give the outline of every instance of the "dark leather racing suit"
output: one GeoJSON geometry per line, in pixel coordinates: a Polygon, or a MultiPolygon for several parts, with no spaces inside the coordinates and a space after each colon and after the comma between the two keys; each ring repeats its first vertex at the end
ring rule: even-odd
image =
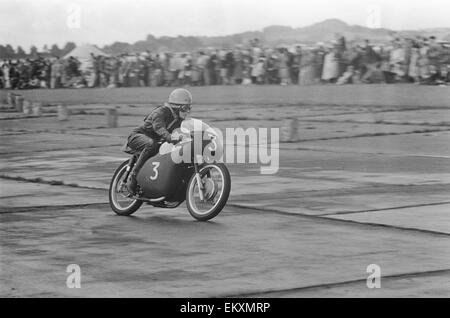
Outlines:
{"type": "Polygon", "coordinates": [[[180,127],[182,121],[179,116],[177,109],[172,108],[169,104],[165,104],[154,109],[144,120],[144,124],[141,126],[134,129],[128,137],[127,143],[123,149],[125,152],[134,154],[141,153],[134,166],[129,179],[129,189],[132,192],[136,192],[137,185],[136,180],[137,174],[148,159],[154,156],[158,153],[160,146],[159,141],[171,142],[171,133],[176,129],[180,127]]]}
{"type": "Polygon", "coordinates": [[[144,124],[141,126],[134,129],[128,137],[127,146],[124,151],[133,153],[140,152],[146,148],[152,148],[157,152],[159,148],[157,142],[160,141],[165,141],[170,142],[171,133],[176,129],[180,127],[182,121],[179,117],[178,110],[172,108],[169,104],[157,106],[144,120],[144,124]]]}

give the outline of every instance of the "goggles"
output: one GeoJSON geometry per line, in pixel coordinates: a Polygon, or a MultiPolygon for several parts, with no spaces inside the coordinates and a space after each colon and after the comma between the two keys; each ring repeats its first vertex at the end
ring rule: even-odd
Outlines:
{"type": "Polygon", "coordinates": [[[180,112],[185,112],[189,113],[191,110],[191,105],[187,104],[183,105],[181,105],[179,109],[180,112]]]}

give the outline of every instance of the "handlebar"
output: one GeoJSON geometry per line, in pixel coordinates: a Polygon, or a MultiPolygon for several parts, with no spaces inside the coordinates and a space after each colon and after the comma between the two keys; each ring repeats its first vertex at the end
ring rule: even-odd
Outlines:
{"type": "Polygon", "coordinates": [[[183,135],[178,135],[180,136],[176,137],[172,135],[171,137],[171,141],[174,142],[178,142],[182,141],[184,137],[183,135]]]}
{"type": "MultiPolygon", "coordinates": [[[[170,143],[175,144],[176,144],[184,140],[190,139],[187,136],[183,135],[179,135],[178,137],[172,136],[171,137],[170,143]]],[[[166,142],[165,140],[161,140],[156,143],[160,145],[161,145],[165,142],[166,142]]],[[[190,133],[190,138],[193,139],[195,134],[194,133],[190,133]]],[[[211,137],[210,139],[212,140],[216,137],[212,136],[211,137]]]]}

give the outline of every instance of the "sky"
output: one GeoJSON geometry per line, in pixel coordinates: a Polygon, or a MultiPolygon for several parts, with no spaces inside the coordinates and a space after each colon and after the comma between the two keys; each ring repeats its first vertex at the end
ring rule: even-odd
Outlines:
{"type": "Polygon", "coordinates": [[[450,0],[444,0],[0,0],[0,45],[10,44],[14,47],[22,46],[27,52],[32,44],[40,48],[45,44],[58,44],[61,48],[68,40],[77,43],[90,43],[102,46],[118,41],[133,43],[145,39],[149,33],[155,36],[202,35],[209,36],[226,35],[248,31],[257,31],[271,25],[283,25],[298,28],[332,18],[337,18],[347,23],[373,27],[381,27],[396,30],[411,30],[429,28],[450,27],[450,0]]]}

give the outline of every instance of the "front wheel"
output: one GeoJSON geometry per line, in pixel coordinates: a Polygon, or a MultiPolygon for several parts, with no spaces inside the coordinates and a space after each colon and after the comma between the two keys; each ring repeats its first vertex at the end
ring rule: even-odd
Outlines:
{"type": "Polygon", "coordinates": [[[229,172],[225,165],[221,163],[214,163],[212,164],[208,164],[202,167],[199,172],[201,182],[203,185],[203,200],[201,199],[198,179],[194,173],[187,185],[186,202],[189,213],[196,219],[200,221],[206,221],[211,219],[218,215],[225,205],[228,199],[231,187],[231,180],[229,172]]]}
{"type": "Polygon", "coordinates": [[[111,181],[109,191],[109,202],[112,209],[116,214],[123,216],[127,216],[132,214],[138,210],[143,203],[143,201],[135,199],[130,198],[130,196],[124,181],[129,163],[129,159],[120,165],[116,170],[111,181]]]}

